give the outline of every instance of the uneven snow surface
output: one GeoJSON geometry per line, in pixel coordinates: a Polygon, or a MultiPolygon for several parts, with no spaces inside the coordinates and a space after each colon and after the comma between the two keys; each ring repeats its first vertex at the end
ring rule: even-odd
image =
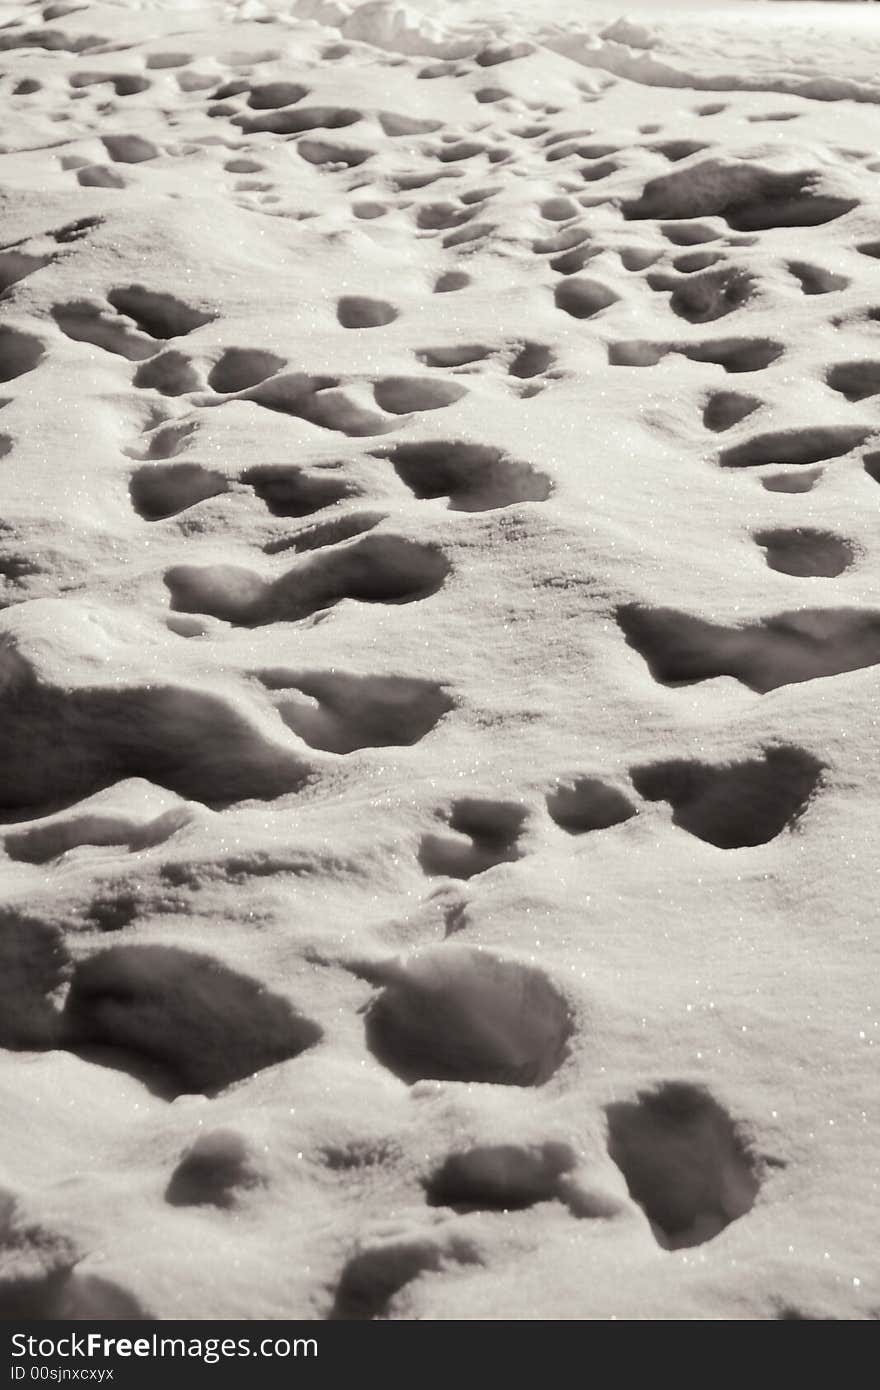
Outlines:
{"type": "Polygon", "coordinates": [[[879,1317],[876,1107],[880,598],[880,17],[872,6],[641,7],[489,4],[67,3],[0,8],[0,876],[0,1309],[7,1317],[753,1319],[879,1317]]]}

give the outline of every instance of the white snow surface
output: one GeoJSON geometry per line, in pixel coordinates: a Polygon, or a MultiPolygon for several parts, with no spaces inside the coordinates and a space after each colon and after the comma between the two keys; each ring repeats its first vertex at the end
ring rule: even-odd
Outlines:
{"type": "Polygon", "coordinates": [[[876,1110],[880,599],[880,13],[861,4],[633,5],[476,0],[444,5],[331,0],[2,5],[0,9],[0,736],[3,769],[0,832],[0,1312],[9,1318],[876,1319],[880,1314],[876,1110]]]}

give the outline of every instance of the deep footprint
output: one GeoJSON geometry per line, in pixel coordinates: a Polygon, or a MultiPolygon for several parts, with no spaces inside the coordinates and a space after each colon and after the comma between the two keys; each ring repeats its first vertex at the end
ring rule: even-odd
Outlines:
{"type": "Polygon", "coordinates": [[[63,1034],[66,1046],[91,1061],[131,1072],[169,1099],[183,1093],[214,1094],[264,1068],[294,1057],[320,1040],[321,1029],[296,1013],[285,998],[268,992],[259,981],[236,973],[212,957],[162,945],[117,946],[86,959],[74,972],[63,1015],[63,1034]]]}
{"type": "Polygon", "coordinates": [[[339,671],[298,673],[276,670],[260,672],[259,680],[274,696],[273,702],[285,724],[311,747],[339,754],[346,754],[362,748],[413,745],[425,737],[455,705],[442,686],[435,682],[397,676],[359,676],[339,671]]]}
{"type": "Polygon", "coordinates": [[[666,800],[673,807],[673,822],[699,839],[725,850],[763,845],[795,825],[820,788],[824,767],[815,757],[798,747],[780,746],[766,749],[760,758],[715,765],[684,759],[664,761],[631,769],[631,777],[637,792],[648,800],[666,800]]]}
{"type": "Polygon", "coordinates": [[[276,581],[267,581],[251,570],[230,565],[199,566],[183,565],[169,570],[165,576],[173,610],[206,614],[240,626],[253,627],[275,622],[293,622],[347,599],[376,603],[407,603],[423,599],[441,588],[451,565],[437,548],[389,535],[371,535],[309,557],[276,581]]]}
{"type": "Polygon", "coordinates": [[[477,948],[449,944],[424,950],[386,966],[380,975],[385,985],[370,1007],[367,1018],[367,1042],[377,1059],[408,1083],[428,1079],[524,1086],[539,1086],[548,1080],[564,1060],[574,1024],[568,1004],[542,970],[477,948]]]}
{"type": "Polygon", "coordinates": [[[794,610],[730,628],[671,609],[657,609],[632,604],[618,610],[617,619],[628,643],[645,659],[654,678],[664,684],[683,685],[728,675],[761,694],[785,685],[860,669],[880,662],[880,611],[854,608],[794,610]]]}
{"type": "Polygon", "coordinates": [[[418,499],[447,498],[450,510],[483,511],[533,501],[546,501],[552,490],[550,479],[529,464],[515,460],[499,449],[486,445],[434,441],[423,443],[401,444],[379,455],[389,459],[399,477],[418,499]]]}
{"type": "Polygon", "coordinates": [[[675,1081],[641,1093],[632,1101],[611,1103],[606,1109],[609,1154],[624,1175],[631,1197],[644,1209],[659,1245],[672,1250],[696,1246],[714,1238],[733,1221],[745,1216],[754,1204],[760,1185],[758,1166],[729,1115],[704,1088],[675,1081]]]}
{"type": "Polygon", "coordinates": [[[526,813],[518,803],[462,797],[451,805],[446,823],[449,828],[441,833],[429,833],[423,836],[419,852],[419,861],[424,872],[431,876],[445,876],[467,879],[499,864],[517,860],[525,853],[518,841],[526,823],[526,813]]]}

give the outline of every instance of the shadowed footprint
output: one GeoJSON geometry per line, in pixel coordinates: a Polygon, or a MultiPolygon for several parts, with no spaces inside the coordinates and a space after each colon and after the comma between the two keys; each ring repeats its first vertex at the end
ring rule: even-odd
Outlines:
{"type": "Polygon", "coordinates": [[[844,572],[853,562],[854,550],[850,542],[832,533],[808,528],[778,528],[754,533],[755,543],[765,550],[767,565],[772,569],[795,576],[835,577],[844,572]]]}
{"type": "Polygon", "coordinates": [[[823,474],[823,470],[819,468],[799,468],[764,476],[760,479],[762,485],[767,491],[794,494],[810,492],[823,474]]]}
{"type": "Polygon", "coordinates": [[[731,391],[714,392],[707,400],[703,412],[703,426],[714,432],[723,432],[746,418],[762,405],[761,399],[731,391]]]}
{"type": "Polygon", "coordinates": [[[271,110],[301,102],[309,93],[309,89],[299,83],[283,80],[276,80],[251,86],[247,101],[248,106],[256,110],[271,110]]]}
{"type": "Polygon", "coordinates": [[[517,803],[471,797],[455,801],[449,811],[447,821],[448,829],[442,833],[429,833],[423,836],[419,852],[419,861],[424,872],[431,876],[445,876],[468,879],[499,864],[518,860],[525,852],[518,842],[526,821],[526,811],[517,803]]]}
{"type": "Polygon", "coordinates": [[[457,402],[468,392],[463,384],[446,380],[441,381],[426,377],[392,377],[375,383],[373,395],[380,408],[393,414],[398,414],[443,408],[457,402]]]}
{"type": "MultiPolygon", "coordinates": [[[[189,360],[182,352],[173,349],[161,353],[142,363],[135,373],[133,380],[135,386],[142,389],[153,389],[165,395],[176,396],[198,390],[203,384],[199,374],[189,360]]],[[[151,349],[155,352],[155,342],[151,349]]]]}
{"type": "Polygon", "coordinates": [[[424,1274],[449,1275],[460,1267],[480,1263],[478,1252],[472,1241],[462,1235],[431,1226],[425,1230],[380,1236],[361,1243],[342,1271],[328,1320],[375,1320],[390,1317],[392,1301],[403,1289],[424,1274]]]}
{"type": "Polygon", "coordinates": [[[196,329],[213,321],[216,317],[215,313],[197,309],[168,293],[152,291],[136,284],[110,291],[107,296],[108,301],[116,311],[132,320],[141,331],[160,341],[188,334],[196,329]]]}
{"type": "Polygon", "coordinates": [[[486,1145],[451,1154],[424,1182],[426,1197],[430,1205],[451,1207],[459,1213],[481,1210],[509,1211],[526,1209],[538,1203],[563,1199],[561,1179],[577,1166],[576,1153],[567,1143],[549,1142],[525,1146],[510,1144],[486,1145]]]}
{"type": "Polygon", "coordinates": [[[687,759],[669,760],[630,769],[634,787],[646,800],[666,800],[673,807],[673,823],[700,839],[725,850],[763,845],[797,823],[820,787],[824,767],[812,754],[794,746],[776,746],[766,749],[760,758],[715,765],[687,759]]]}
{"type": "Polygon", "coordinates": [[[274,353],[256,349],[233,347],[223,351],[208,375],[208,386],[219,394],[233,394],[250,388],[261,383],[278,372],[286,365],[285,360],[274,353]]]}
{"type": "Polygon", "coordinates": [[[809,465],[845,455],[864,443],[873,430],[865,426],[815,426],[762,434],[720,451],[719,460],[722,467],[746,467],[779,464],[809,465]]]}
{"type": "Polygon", "coordinates": [[[408,1083],[427,1079],[525,1086],[541,1085],[549,1079],[564,1060],[574,1024],[568,1003],[542,970],[491,952],[461,945],[447,944],[422,950],[384,966],[379,976],[384,985],[367,1014],[367,1042],[377,1059],[408,1083]]]}
{"type": "Polygon", "coordinates": [[[41,361],[45,353],[44,345],[37,337],[6,325],[0,325],[0,382],[6,382],[17,378],[34,369],[41,361]]]}
{"type": "Polygon", "coordinates": [[[554,822],[569,834],[578,835],[611,827],[627,820],[636,814],[636,808],[622,792],[593,777],[582,777],[559,783],[546,797],[547,810],[554,822]]]}
{"type": "Polygon", "coordinates": [[[176,515],[203,501],[226,493],[229,488],[228,480],[223,474],[194,463],[144,466],[133,474],[129,486],[131,501],[136,512],[147,521],[156,521],[176,515]]]}
{"type": "Polygon", "coordinates": [[[362,748],[413,745],[422,740],[455,705],[443,686],[436,682],[398,676],[360,676],[336,670],[329,672],[298,672],[274,670],[258,673],[258,680],[274,694],[273,702],[285,724],[311,747],[338,754],[346,754],[362,748]]]}
{"type": "Polygon", "coordinates": [[[94,955],[76,967],[62,1017],[66,1046],[91,1061],[132,1072],[168,1099],[184,1093],[214,1094],[262,1069],[297,1056],[320,1040],[321,1029],[298,1014],[284,997],[268,992],[260,982],[235,972],[212,957],[167,946],[117,946],[94,955]]]}
{"type": "Polygon", "coordinates": [[[121,135],[101,137],[104,146],[113,161],[129,164],[145,162],[156,158],[161,152],[154,143],[137,135],[121,135]]]}
{"type": "Polygon", "coordinates": [[[310,471],[298,466],[266,465],[244,470],[239,481],[251,487],[273,516],[290,517],[303,517],[348,498],[360,495],[360,488],[331,466],[310,471]]]}
{"type": "Polygon", "coordinates": [[[554,298],[556,306],[571,316],[580,319],[589,318],[616,302],[620,297],[606,286],[595,280],[575,277],[563,279],[554,289],[554,298]]]}
{"type": "Polygon", "coordinates": [[[718,364],[729,373],[751,372],[765,369],[780,357],[785,350],[783,344],[766,339],[725,339],[699,344],[651,342],[644,340],[610,343],[608,347],[609,364],[619,366],[646,367],[657,365],[668,354],[679,354],[693,361],[718,364]]]}
{"type": "Polygon", "coordinates": [[[360,296],[345,296],[338,301],[337,310],[337,319],[343,327],[351,329],[369,328],[387,325],[399,316],[397,309],[386,301],[360,296]]]}
{"type": "Polygon", "coordinates": [[[820,225],[838,218],[856,206],[857,199],[822,193],[819,186],[820,176],[817,170],[781,173],[756,163],[713,157],[685,169],[657,177],[647,183],[640,197],[623,203],[624,216],[629,219],[722,216],[733,230],[745,232],[787,227],[806,227],[820,225]]]}
{"type": "Polygon", "coordinates": [[[215,1129],[201,1134],[185,1153],[175,1168],[165,1193],[165,1201],[174,1206],[212,1206],[222,1209],[234,1208],[243,1193],[259,1185],[261,1180],[244,1138],[235,1129],[215,1129]]]}
{"type": "Polygon", "coordinates": [[[239,626],[254,627],[271,623],[297,621],[346,598],[375,603],[409,603],[429,596],[441,587],[451,567],[439,549],[390,535],[370,535],[302,559],[295,568],[275,581],[266,580],[251,570],[231,565],[200,566],[183,565],[172,568],[165,576],[173,610],[208,614],[239,626]]]}
{"type": "Polygon", "coordinates": [[[824,268],[799,261],[788,263],[787,269],[799,282],[802,292],[806,295],[826,294],[846,288],[850,283],[847,277],[832,272],[824,268]]]}
{"type": "Polygon", "coordinates": [[[53,261],[55,256],[48,254],[31,254],[15,249],[11,249],[0,254],[0,293],[4,293],[13,286],[53,261]]]}
{"type": "Polygon", "coordinates": [[[552,490],[550,479],[532,466],[509,457],[501,450],[490,446],[457,442],[431,442],[402,444],[379,455],[389,459],[401,480],[420,499],[447,498],[450,510],[481,511],[532,501],[546,501],[552,490]]]}
{"type": "Polygon", "coordinates": [[[781,686],[864,668],[880,662],[880,611],[854,608],[801,609],[730,627],[717,624],[670,609],[633,605],[618,608],[617,619],[629,645],[642,655],[655,679],[666,684],[684,685],[728,674],[761,694],[781,686]]]}
{"type": "Polygon", "coordinates": [[[3,637],[0,646],[0,754],[6,774],[0,786],[0,805],[10,820],[28,820],[85,797],[124,778],[142,776],[186,798],[216,805],[252,797],[274,797],[299,789],[309,771],[301,755],[229,691],[163,673],[155,659],[167,650],[167,629],[130,618],[125,610],[82,604],[71,598],[38,599],[11,607],[0,614],[3,637]],[[63,653],[63,666],[52,665],[40,634],[52,631],[52,651],[63,653]],[[59,731],[63,731],[63,756],[58,756],[59,731]]]}
{"type": "Polygon", "coordinates": [[[69,338],[75,341],[88,343],[132,361],[141,361],[154,355],[158,349],[154,339],[109,313],[98,303],[87,301],[73,301],[69,303],[53,306],[52,315],[59,328],[69,338]]]}
{"type": "Polygon", "coordinates": [[[748,302],[755,294],[757,283],[755,277],[745,270],[737,267],[724,267],[687,278],[683,282],[666,274],[658,273],[648,277],[651,287],[656,290],[672,290],[669,306],[676,315],[692,323],[713,321],[732,313],[748,302]]]}
{"type": "Polygon", "coordinates": [[[854,402],[880,394],[880,362],[868,360],[859,360],[836,365],[828,369],[825,382],[833,389],[844,395],[847,400],[854,402]]]}
{"type": "Polygon", "coordinates": [[[634,1101],[612,1103],[606,1107],[609,1155],[622,1171],[632,1198],[643,1208],[661,1247],[672,1250],[692,1247],[712,1239],[733,1221],[745,1215],[754,1204],[760,1186],[758,1166],[730,1116],[704,1088],[682,1082],[666,1082],[652,1090],[640,1092],[634,1101]]]}

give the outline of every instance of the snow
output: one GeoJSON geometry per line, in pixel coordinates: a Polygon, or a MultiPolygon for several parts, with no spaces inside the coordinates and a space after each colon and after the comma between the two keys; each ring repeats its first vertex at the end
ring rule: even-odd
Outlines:
{"type": "Polygon", "coordinates": [[[870,4],[638,4],[467,0],[454,4],[291,0],[3,5],[0,33],[0,682],[3,794],[0,830],[0,1312],[32,1318],[751,1319],[878,1317],[875,964],[880,393],[879,18],[870,4]]]}

